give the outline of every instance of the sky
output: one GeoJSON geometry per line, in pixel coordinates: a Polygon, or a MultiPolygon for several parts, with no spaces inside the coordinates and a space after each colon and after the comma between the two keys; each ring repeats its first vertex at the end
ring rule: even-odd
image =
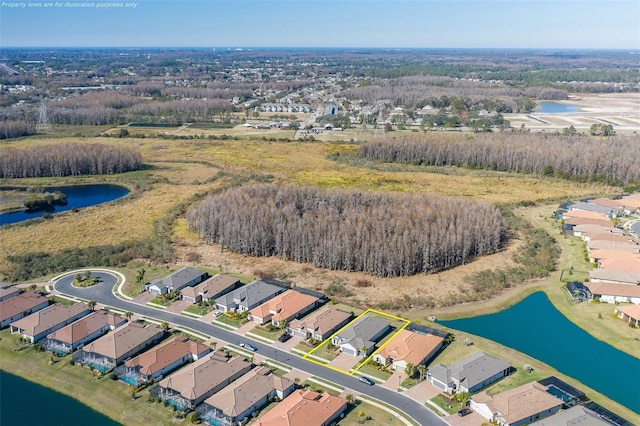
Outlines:
{"type": "Polygon", "coordinates": [[[37,1],[1,1],[0,6],[0,47],[353,47],[442,48],[531,48],[572,49],[640,49],[640,0],[609,1],[591,0],[497,0],[409,0],[288,0],[284,1],[214,0],[187,1],[157,0],[115,1],[37,1]]]}

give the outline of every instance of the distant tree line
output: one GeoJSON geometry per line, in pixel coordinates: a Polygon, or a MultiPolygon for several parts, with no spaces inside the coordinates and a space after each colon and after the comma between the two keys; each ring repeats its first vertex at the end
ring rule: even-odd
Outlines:
{"type": "Polygon", "coordinates": [[[374,141],[363,144],[359,147],[358,156],[372,160],[438,166],[453,166],[553,176],[584,181],[599,181],[617,185],[631,185],[640,183],[640,145],[636,139],[619,137],[595,138],[584,136],[540,135],[506,132],[503,133],[477,134],[471,137],[432,134],[374,141]]]}
{"type": "Polygon", "coordinates": [[[475,257],[495,252],[500,246],[504,236],[504,226],[499,210],[485,202],[459,197],[360,192],[265,184],[233,188],[205,199],[187,214],[189,224],[207,243],[218,243],[225,249],[252,256],[274,256],[336,270],[362,271],[381,276],[400,276],[442,270],[466,263],[475,257]]]}
{"type": "Polygon", "coordinates": [[[66,143],[62,144],[32,147],[23,149],[5,149],[0,151],[0,178],[54,177],[93,174],[109,174],[125,172],[140,169],[142,162],[139,152],[126,148],[99,144],[76,144],[66,143]]]}
{"type": "Polygon", "coordinates": [[[0,122],[0,139],[8,139],[21,137],[30,135],[35,133],[35,128],[33,124],[28,122],[24,120],[4,120],[0,122]]]}

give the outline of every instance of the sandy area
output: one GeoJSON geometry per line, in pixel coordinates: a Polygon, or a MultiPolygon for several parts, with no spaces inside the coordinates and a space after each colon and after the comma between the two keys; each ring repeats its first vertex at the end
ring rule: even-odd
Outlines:
{"type": "Polygon", "coordinates": [[[505,114],[505,118],[509,120],[513,128],[518,128],[523,124],[533,131],[560,131],[564,128],[572,125],[580,132],[588,132],[592,124],[612,124],[617,134],[630,134],[640,132],[640,93],[626,93],[622,94],[571,94],[568,101],[553,101],[558,103],[578,106],[581,110],[571,113],[564,113],[546,114],[542,113],[522,114],[505,114]]]}

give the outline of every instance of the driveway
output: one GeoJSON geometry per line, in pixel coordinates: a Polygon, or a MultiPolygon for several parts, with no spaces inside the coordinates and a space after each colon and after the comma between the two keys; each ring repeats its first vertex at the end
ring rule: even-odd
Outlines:
{"type": "Polygon", "coordinates": [[[181,312],[185,310],[190,306],[192,305],[190,302],[182,300],[178,300],[167,307],[166,311],[180,314],[181,312]]]}
{"type": "Polygon", "coordinates": [[[451,415],[446,418],[447,423],[452,426],[479,426],[484,423],[488,423],[487,419],[486,419],[476,412],[474,410],[472,413],[466,416],[462,417],[456,414],[451,415]]]}
{"type": "Polygon", "coordinates": [[[356,357],[349,355],[345,353],[340,353],[334,360],[329,363],[332,366],[342,370],[348,372],[359,362],[363,359],[360,357],[356,357]]]}
{"type": "Polygon", "coordinates": [[[146,291],[144,291],[134,298],[133,301],[134,303],[145,304],[152,300],[155,296],[155,295],[146,291]]]}

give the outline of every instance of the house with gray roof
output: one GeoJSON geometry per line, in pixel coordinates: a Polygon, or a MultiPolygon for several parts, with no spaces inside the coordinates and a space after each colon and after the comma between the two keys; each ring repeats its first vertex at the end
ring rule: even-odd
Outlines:
{"type": "Polygon", "coordinates": [[[593,212],[602,214],[608,217],[616,217],[620,216],[622,212],[620,208],[616,209],[615,208],[607,207],[589,202],[578,202],[568,206],[570,210],[580,210],[593,212]]]}
{"type": "Polygon", "coordinates": [[[373,351],[377,342],[390,331],[391,326],[388,322],[379,317],[367,315],[357,320],[332,338],[332,344],[339,346],[341,352],[354,356],[359,356],[366,357],[373,351]]]}
{"type": "Polygon", "coordinates": [[[581,405],[577,405],[563,411],[558,412],[554,415],[529,424],[532,426],[574,426],[578,425],[591,426],[611,426],[612,423],[605,420],[599,415],[586,407],[581,405]]]}
{"type": "Polygon", "coordinates": [[[482,352],[478,351],[469,356],[462,359],[448,367],[438,364],[430,367],[427,373],[427,379],[440,390],[451,393],[466,392],[471,393],[475,392],[508,375],[512,368],[510,364],[502,360],[493,357],[482,352]]]}
{"type": "Polygon", "coordinates": [[[159,280],[152,280],[146,287],[150,293],[157,295],[169,293],[175,290],[181,290],[188,286],[193,286],[200,283],[209,277],[208,273],[189,267],[185,267],[170,275],[159,280]]]}
{"type": "Polygon", "coordinates": [[[284,292],[288,288],[288,284],[277,282],[271,279],[269,283],[265,280],[257,280],[240,287],[235,290],[225,294],[215,300],[216,305],[216,309],[223,311],[238,311],[243,312],[248,311],[258,306],[279,294],[284,292]]]}

